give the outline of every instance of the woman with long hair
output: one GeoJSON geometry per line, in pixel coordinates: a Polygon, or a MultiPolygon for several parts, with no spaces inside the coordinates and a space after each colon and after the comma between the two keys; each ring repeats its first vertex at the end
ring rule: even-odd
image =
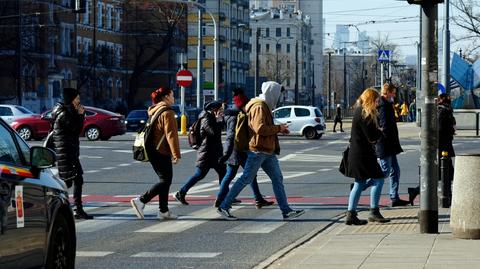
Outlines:
{"type": "Polygon", "coordinates": [[[159,206],[158,219],[164,220],[175,219],[178,217],[170,212],[168,206],[168,202],[169,190],[172,182],[173,174],[173,169],[172,164],[178,164],[180,157],[180,153],[177,122],[175,118],[175,112],[171,107],[174,103],[174,95],[171,89],[165,87],[161,87],[153,92],[152,91],[151,97],[153,104],[148,110],[150,120],[159,112],[156,121],[151,123],[153,128],[153,138],[146,142],[146,147],[150,162],[154,170],[159,178],[159,182],[152,186],[149,190],[139,197],[132,199],[131,204],[138,218],[143,220],[144,216],[143,210],[146,204],[151,201],[153,197],[159,195],[159,206]]]}
{"type": "Polygon", "coordinates": [[[356,210],[358,205],[362,190],[365,190],[367,179],[373,179],[371,183],[370,204],[370,214],[368,218],[369,222],[388,222],[389,220],[384,218],[379,211],[379,202],[382,189],[384,182],[384,175],[379,164],[375,153],[374,146],[382,134],[379,128],[377,107],[380,96],[378,92],[372,88],[367,88],[356,101],[351,130],[350,147],[345,175],[355,179],[349,198],[347,215],[345,224],[350,225],[365,225],[367,221],[358,219],[356,210]]]}

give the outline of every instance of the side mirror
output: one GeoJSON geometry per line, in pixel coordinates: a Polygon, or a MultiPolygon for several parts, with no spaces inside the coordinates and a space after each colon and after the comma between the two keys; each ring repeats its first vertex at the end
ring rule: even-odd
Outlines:
{"type": "Polygon", "coordinates": [[[44,169],[49,168],[54,166],[56,159],[56,154],[50,149],[43,147],[38,146],[34,146],[30,148],[30,153],[31,167],[33,168],[40,169],[44,169]]]}

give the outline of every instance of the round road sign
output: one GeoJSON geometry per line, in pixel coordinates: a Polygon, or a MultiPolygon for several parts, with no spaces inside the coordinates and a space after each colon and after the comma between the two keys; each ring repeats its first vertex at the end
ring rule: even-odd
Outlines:
{"type": "Polygon", "coordinates": [[[184,70],[180,70],[176,75],[176,80],[177,84],[183,87],[187,87],[191,85],[192,84],[193,76],[191,72],[189,70],[183,69],[184,70]]]}

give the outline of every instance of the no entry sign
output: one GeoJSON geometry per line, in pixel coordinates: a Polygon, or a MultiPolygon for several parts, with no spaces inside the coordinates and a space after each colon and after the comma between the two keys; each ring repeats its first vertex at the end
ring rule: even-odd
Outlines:
{"type": "Polygon", "coordinates": [[[183,87],[187,87],[191,85],[192,84],[193,76],[191,72],[185,69],[181,70],[176,74],[176,80],[177,84],[183,87]]]}

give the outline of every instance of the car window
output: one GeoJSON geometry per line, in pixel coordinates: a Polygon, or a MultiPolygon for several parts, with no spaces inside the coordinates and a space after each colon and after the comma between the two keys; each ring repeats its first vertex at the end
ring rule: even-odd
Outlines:
{"type": "Polygon", "coordinates": [[[0,116],[13,116],[13,114],[12,110],[8,107],[0,107],[0,116]]]}
{"type": "Polygon", "coordinates": [[[309,109],[301,108],[294,108],[295,114],[298,117],[306,117],[310,116],[310,111],[309,109]]]}
{"type": "Polygon", "coordinates": [[[30,165],[30,149],[27,143],[20,137],[18,133],[15,133],[16,138],[20,147],[21,153],[23,155],[24,159],[28,165],[29,163],[30,165]]]}
{"type": "Polygon", "coordinates": [[[277,110],[276,110],[274,114],[274,117],[277,118],[286,118],[290,117],[291,112],[291,108],[282,108],[277,110]]]}
{"type": "Polygon", "coordinates": [[[2,125],[0,125],[0,163],[8,163],[21,165],[22,163],[16,147],[13,138],[6,128],[2,125]]]}
{"type": "Polygon", "coordinates": [[[34,114],[33,112],[23,107],[19,106],[15,106],[15,108],[24,114],[34,114]]]}
{"type": "Polygon", "coordinates": [[[85,113],[86,116],[92,116],[96,114],[97,113],[91,112],[93,111],[86,110],[85,113]]]}
{"type": "Polygon", "coordinates": [[[131,111],[128,115],[127,118],[148,118],[148,114],[146,110],[133,110],[135,111],[131,111]]]}
{"type": "Polygon", "coordinates": [[[323,117],[323,115],[319,109],[317,107],[315,110],[315,116],[318,117],[323,117]]]}

